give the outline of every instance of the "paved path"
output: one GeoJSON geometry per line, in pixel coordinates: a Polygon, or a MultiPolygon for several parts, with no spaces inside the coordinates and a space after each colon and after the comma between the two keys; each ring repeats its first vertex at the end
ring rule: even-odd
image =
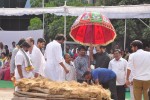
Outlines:
{"type": "Polygon", "coordinates": [[[12,89],[1,89],[0,87],[0,100],[11,100],[13,98],[13,94],[14,90],[12,89]]]}

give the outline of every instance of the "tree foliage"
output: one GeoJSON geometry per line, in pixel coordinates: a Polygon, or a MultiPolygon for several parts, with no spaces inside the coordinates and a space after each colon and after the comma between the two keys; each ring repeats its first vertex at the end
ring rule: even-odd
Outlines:
{"type": "MultiPolygon", "coordinates": [[[[136,39],[140,39],[150,43],[150,29],[148,28],[142,23],[137,19],[127,19],[126,21],[127,27],[127,31],[126,29],[127,35],[127,46],[129,46],[129,44],[132,40],[136,39]]],[[[64,17],[62,16],[58,16],[47,14],[45,14],[45,36],[46,40],[53,39],[56,34],[59,33],[64,33],[64,17]]],[[[102,6],[100,5],[107,6],[126,5],[134,5],[141,4],[150,3],[150,0],[94,0],[96,1],[94,4],[96,6],[102,6]]],[[[115,42],[121,44],[119,45],[123,45],[123,44],[125,29],[125,19],[119,20],[114,19],[116,20],[111,20],[112,23],[115,29],[116,29],[117,37],[115,41],[115,42]]],[[[93,4],[88,4],[87,0],[67,0],[67,5],[70,6],[92,6],[93,4]]],[[[50,7],[63,6],[65,1],[66,0],[45,0],[45,5],[46,7],[50,7]]],[[[70,28],[74,21],[75,21],[76,17],[67,17],[67,39],[70,40],[71,40],[70,36],[69,35],[70,28]]],[[[42,3],[42,0],[31,0],[33,8],[34,7],[40,7],[42,3]]],[[[146,24],[150,25],[149,23],[150,19],[143,19],[143,20],[146,24]]]]}
{"type": "Polygon", "coordinates": [[[42,29],[42,22],[40,18],[36,17],[30,20],[30,26],[28,26],[28,29],[31,30],[42,29]]]}
{"type": "Polygon", "coordinates": [[[32,7],[42,7],[42,0],[30,0],[30,3],[32,7]]]}

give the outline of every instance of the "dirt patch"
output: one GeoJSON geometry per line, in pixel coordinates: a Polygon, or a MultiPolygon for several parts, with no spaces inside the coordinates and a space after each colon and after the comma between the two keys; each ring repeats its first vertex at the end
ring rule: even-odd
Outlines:
{"type": "Polygon", "coordinates": [[[14,89],[1,89],[0,87],[0,100],[11,100],[13,97],[14,89]]]}

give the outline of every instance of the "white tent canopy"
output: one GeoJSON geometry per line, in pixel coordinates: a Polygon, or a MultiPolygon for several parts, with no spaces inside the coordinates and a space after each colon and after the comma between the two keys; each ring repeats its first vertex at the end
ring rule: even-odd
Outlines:
{"type": "MultiPolygon", "coordinates": [[[[65,1],[65,6],[57,7],[50,7],[44,8],[44,5],[43,8],[0,8],[0,16],[15,16],[32,15],[36,15],[43,14],[43,23],[44,21],[44,14],[49,13],[49,14],[53,14],[61,16],[61,15],[64,16],[64,36],[66,36],[66,16],[78,16],[82,14],[84,12],[88,12],[93,11],[100,12],[107,16],[110,19],[125,19],[125,28],[124,45],[124,50],[126,47],[126,19],[138,18],[138,19],[148,27],[150,27],[139,18],[150,18],[150,4],[138,5],[127,5],[113,6],[109,6],[87,7],[80,7],[66,6],[66,2],[65,1]]],[[[44,22],[43,24],[43,31],[44,29],[44,22]]]]}
{"type": "Polygon", "coordinates": [[[0,11],[0,16],[14,16],[31,15],[36,15],[50,13],[50,14],[63,15],[64,17],[65,13],[67,16],[78,16],[82,14],[83,12],[88,11],[93,11],[100,12],[107,16],[108,18],[113,19],[121,19],[138,18],[150,18],[150,4],[147,4],[143,5],[129,5],[113,6],[107,6],[91,7],[77,7],[69,6],[55,7],[39,8],[1,8],[0,11]]]}

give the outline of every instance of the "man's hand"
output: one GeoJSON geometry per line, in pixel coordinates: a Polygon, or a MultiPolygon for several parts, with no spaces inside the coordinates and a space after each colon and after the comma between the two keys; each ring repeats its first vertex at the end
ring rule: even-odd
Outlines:
{"type": "Polygon", "coordinates": [[[69,71],[63,63],[62,61],[61,63],[59,63],[63,68],[65,70],[66,74],[70,72],[69,71]]]}
{"type": "Polygon", "coordinates": [[[96,78],[95,83],[96,85],[100,85],[98,78],[97,80],[96,78]]]}
{"type": "Polygon", "coordinates": [[[130,81],[128,80],[126,80],[126,84],[127,86],[131,85],[130,81]]]}
{"type": "Polygon", "coordinates": [[[37,73],[35,73],[34,76],[36,78],[40,75],[37,73]]]}
{"type": "Polygon", "coordinates": [[[91,69],[92,68],[88,67],[87,71],[91,71],[91,69]]]}
{"type": "Polygon", "coordinates": [[[90,51],[94,52],[93,51],[94,48],[91,44],[90,46],[90,51]]]}
{"type": "Polygon", "coordinates": [[[69,70],[65,68],[66,75],[67,74],[69,73],[69,70]]]}
{"type": "Polygon", "coordinates": [[[13,77],[14,75],[14,73],[10,73],[10,76],[13,77]]]}

